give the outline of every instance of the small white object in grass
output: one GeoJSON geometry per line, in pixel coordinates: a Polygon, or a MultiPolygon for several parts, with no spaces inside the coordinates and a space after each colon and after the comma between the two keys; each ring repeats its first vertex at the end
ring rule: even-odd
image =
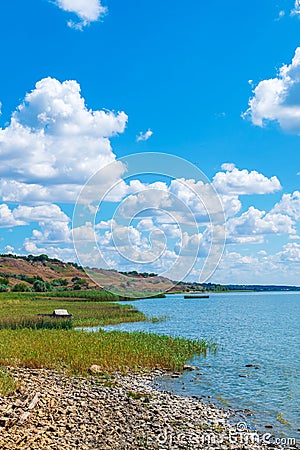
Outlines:
{"type": "Polygon", "coordinates": [[[53,315],[56,316],[68,316],[70,315],[67,310],[63,309],[56,309],[58,310],[54,310],[53,315]]]}

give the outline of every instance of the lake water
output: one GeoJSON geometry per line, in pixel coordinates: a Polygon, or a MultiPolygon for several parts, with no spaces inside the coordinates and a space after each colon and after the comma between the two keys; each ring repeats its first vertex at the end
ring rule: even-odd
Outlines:
{"type": "Polygon", "coordinates": [[[266,424],[273,424],[273,433],[299,439],[300,397],[300,325],[300,293],[232,293],[230,294],[212,294],[209,299],[184,299],[182,295],[168,295],[166,299],[149,299],[131,302],[136,307],[148,316],[169,316],[165,321],[156,323],[134,323],[105,328],[132,331],[143,331],[195,339],[204,338],[217,343],[219,347],[216,355],[210,354],[206,357],[195,358],[192,362],[200,367],[201,376],[195,372],[186,372],[178,379],[166,379],[160,380],[161,387],[181,395],[211,396],[210,401],[236,409],[249,409],[253,412],[252,423],[261,429],[266,424]],[[287,424],[280,423],[278,413],[287,424]],[[250,364],[257,367],[245,367],[250,364]]]}

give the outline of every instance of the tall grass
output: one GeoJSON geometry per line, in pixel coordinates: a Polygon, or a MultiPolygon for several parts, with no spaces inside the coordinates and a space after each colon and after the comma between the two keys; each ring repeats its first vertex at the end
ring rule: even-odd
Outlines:
{"type": "Polygon", "coordinates": [[[5,365],[22,366],[32,368],[45,368],[66,369],[72,373],[81,374],[87,373],[89,367],[93,364],[99,365],[103,371],[121,371],[147,369],[162,368],[170,370],[181,370],[188,359],[196,354],[205,355],[208,348],[206,341],[196,341],[144,333],[107,332],[101,331],[94,333],[88,333],[71,330],[39,330],[21,329],[19,330],[0,330],[0,364],[5,365]]]}
{"type": "MultiPolygon", "coordinates": [[[[0,365],[21,366],[32,368],[42,368],[67,369],[70,373],[81,374],[87,373],[89,367],[93,364],[99,365],[104,372],[118,370],[122,371],[161,368],[172,370],[181,370],[188,359],[196,354],[205,355],[209,347],[205,341],[194,341],[178,338],[141,333],[106,332],[88,333],[68,329],[72,326],[84,326],[103,325],[134,321],[149,320],[135,308],[130,305],[122,305],[114,303],[96,302],[91,301],[79,302],[64,298],[48,299],[42,296],[37,298],[34,294],[9,293],[0,295],[0,365]],[[73,316],[72,320],[37,317],[37,314],[47,314],[52,313],[54,309],[67,309],[73,316]]],[[[3,378],[3,383],[9,385],[9,379],[3,378]]]]}
{"type": "Polygon", "coordinates": [[[33,294],[29,295],[26,293],[17,293],[14,295],[10,293],[2,293],[0,296],[0,329],[2,324],[2,329],[6,324],[17,322],[20,320],[25,321],[35,321],[37,314],[48,314],[52,313],[54,309],[67,309],[69,313],[73,315],[72,322],[74,326],[88,326],[103,325],[146,320],[146,316],[130,305],[120,305],[116,303],[95,302],[91,301],[77,302],[70,299],[65,300],[64,298],[50,299],[42,297],[37,297],[33,294]]]}
{"type": "Polygon", "coordinates": [[[13,330],[25,328],[36,329],[72,329],[73,327],[72,321],[71,319],[38,317],[17,317],[15,318],[10,318],[0,319],[0,329],[9,329],[13,330]]]}
{"type": "Polygon", "coordinates": [[[17,383],[13,377],[9,374],[6,368],[2,367],[0,367],[0,395],[6,396],[13,392],[17,389],[17,383]]]}

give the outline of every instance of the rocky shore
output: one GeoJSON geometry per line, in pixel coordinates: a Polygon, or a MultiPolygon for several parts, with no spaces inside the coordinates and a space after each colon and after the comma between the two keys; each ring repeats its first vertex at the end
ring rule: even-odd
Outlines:
{"type": "MultiPolygon", "coordinates": [[[[0,448],[4,450],[39,450],[43,449],[68,450],[91,450],[178,449],[244,449],[297,448],[285,442],[275,443],[270,431],[264,434],[258,434],[247,429],[247,425],[232,412],[208,405],[195,398],[187,398],[156,390],[151,384],[154,377],[163,375],[160,370],[144,376],[131,374],[126,376],[118,374],[109,376],[93,373],[88,377],[70,377],[56,371],[8,368],[18,382],[18,390],[9,396],[0,398],[0,448]]],[[[90,372],[98,372],[95,366],[90,372]]]]}

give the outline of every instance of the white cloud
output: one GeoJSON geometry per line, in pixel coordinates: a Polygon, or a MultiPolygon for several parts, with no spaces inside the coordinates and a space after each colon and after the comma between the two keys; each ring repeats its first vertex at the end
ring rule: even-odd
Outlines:
{"type": "Polygon", "coordinates": [[[56,0],[56,5],[62,10],[76,14],[80,20],[79,22],[75,22],[71,20],[68,21],[68,26],[77,29],[82,30],[84,26],[86,26],[93,22],[97,21],[107,13],[107,8],[102,5],[100,0],[56,0]]]}
{"type": "Polygon", "coordinates": [[[234,170],[236,167],[234,163],[224,163],[221,165],[221,169],[224,171],[229,171],[229,172],[234,170]]]}
{"type": "Polygon", "coordinates": [[[249,117],[255,125],[262,127],[269,121],[274,121],[278,123],[283,130],[298,134],[300,133],[300,104],[299,100],[300,88],[300,47],[298,47],[290,65],[283,65],[280,69],[277,77],[261,81],[253,90],[254,96],[249,101],[249,107],[243,117],[249,117]]]}
{"type": "Polygon", "coordinates": [[[0,227],[9,227],[16,226],[27,225],[33,222],[37,222],[40,224],[51,223],[53,227],[56,223],[63,224],[68,224],[70,221],[69,217],[61,210],[59,206],[55,205],[48,204],[39,206],[27,207],[29,206],[18,206],[12,210],[5,204],[0,204],[0,227]]]}
{"type": "Polygon", "coordinates": [[[146,141],[152,137],[153,133],[154,132],[150,129],[149,129],[145,132],[140,132],[138,136],[136,137],[136,141],[138,142],[142,141],[146,141]]]}
{"type": "Polygon", "coordinates": [[[5,247],[5,251],[9,253],[12,253],[14,251],[14,247],[9,245],[6,245],[5,247]]]}
{"type": "Polygon", "coordinates": [[[235,167],[231,164],[226,164],[221,167],[227,172],[218,172],[213,179],[213,184],[219,194],[228,195],[241,195],[264,194],[272,193],[281,189],[281,185],[277,177],[273,176],[270,178],[265,177],[264,175],[256,171],[240,170],[235,167]]]}
{"type": "Polygon", "coordinates": [[[294,16],[299,16],[300,12],[300,0],[295,0],[294,7],[291,12],[291,15],[294,16]]]}
{"type": "Polygon", "coordinates": [[[52,258],[57,258],[64,261],[72,261],[77,262],[76,256],[73,246],[72,248],[55,246],[51,245],[39,246],[37,242],[29,239],[26,239],[24,243],[24,250],[29,254],[37,255],[42,254],[46,254],[52,258]]]}
{"type": "Polygon", "coordinates": [[[124,131],[127,121],[127,116],[124,112],[116,113],[109,111],[98,110],[94,111],[88,109],[80,92],[80,85],[75,81],[66,81],[62,83],[55,79],[48,77],[38,82],[34,90],[27,94],[24,101],[13,114],[9,125],[5,128],[0,130],[0,196],[7,201],[21,201],[25,199],[29,201],[75,201],[80,188],[95,171],[116,159],[110,144],[110,138],[115,135],[124,131]]]}
{"type": "Polygon", "coordinates": [[[59,206],[52,204],[46,204],[44,205],[36,206],[32,207],[26,206],[19,206],[13,210],[13,214],[15,218],[23,221],[28,223],[33,222],[53,221],[58,222],[69,222],[70,220],[68,216],[61,210],[59,206]]]}
{"type": "Polygon", "coordinates": [[[300,263],[300,244],[294,243],[288,243],[288,244],[284,246],[282,252],[279,253],[280,259],[282,262],[299,263],[300,263]]]}
{"type": "Polygon", "coordinates": [[[231,218],[227,223],[227,230],[228,242],[233,243],[263,243],[263,236],[271,234],[279,235],[288,234],[294,235],[296,232],[294,228],[294,222],[291,217],[280,213],[267,213],[264,211],[260,211],[252,206],[244,213],[239,217],[231,218]]]}
{"type": "Polygon", "coordinates": [[[275,205],[271,212],[274,213],[280,213],[285,214],[289,216],[298,221],[300,220],[300,191],[296,191],[292,194],[284,194],[282,197],[281,201],[275,205]]]}
{"type": "Polygon", "coordinates": [[[24,221],[18,220],[14,217],[13,213],[10,209],[6,204],[1,204],[0,207],[0,228],[11,227],[23,225],[26,223],[24,221]]]}

